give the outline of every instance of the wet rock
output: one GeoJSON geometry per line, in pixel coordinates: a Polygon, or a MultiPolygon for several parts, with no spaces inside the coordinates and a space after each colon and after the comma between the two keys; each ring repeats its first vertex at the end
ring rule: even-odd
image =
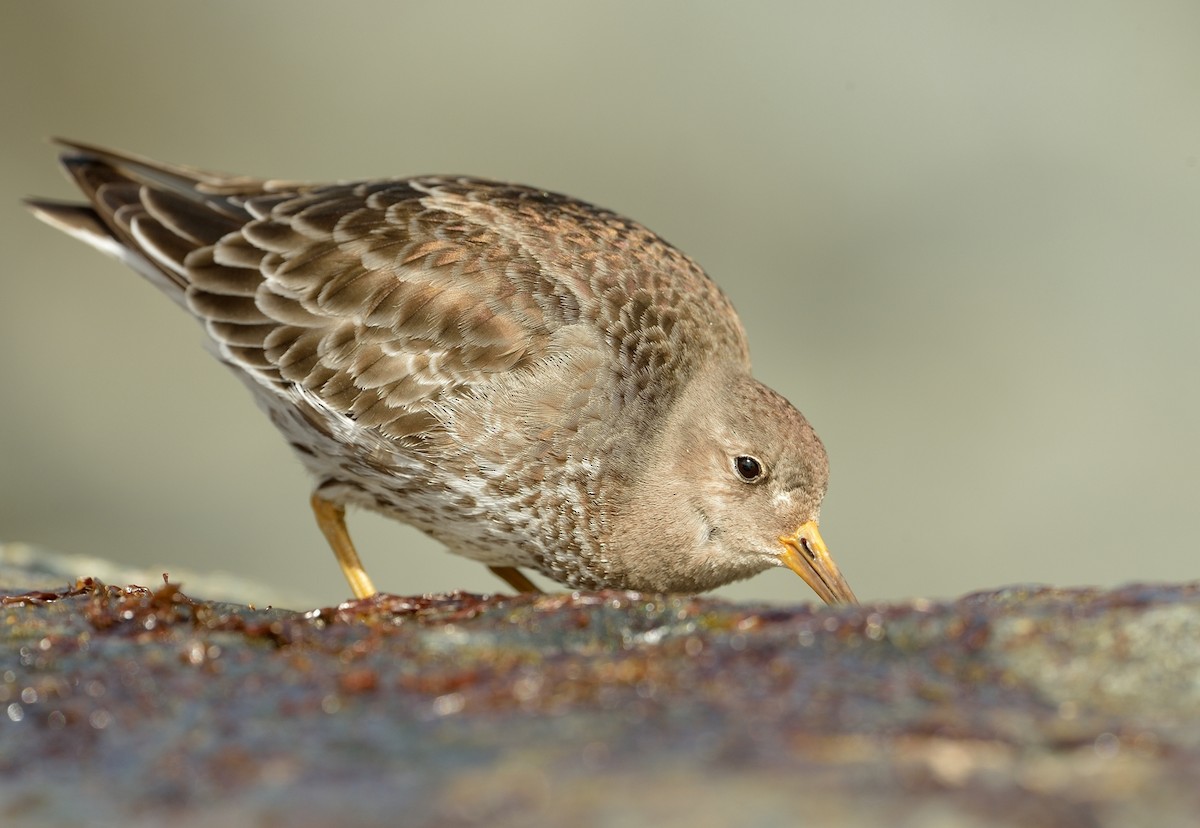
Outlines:
{"type": "Polygon", "coordinates": [[[54,588],[10,571],[0,613],[0,801],[6,824],[340,825],[715,825],[1193,826],[1200,797],[1200,585],[1133,586],[1113,591],[1014,588],[943,602],[839,608],[736,605],[700,598],[615,592],[537,596],[383,596],[304,613],[195,599],[170,583],[130,588],[87,579],[54,588]]]}

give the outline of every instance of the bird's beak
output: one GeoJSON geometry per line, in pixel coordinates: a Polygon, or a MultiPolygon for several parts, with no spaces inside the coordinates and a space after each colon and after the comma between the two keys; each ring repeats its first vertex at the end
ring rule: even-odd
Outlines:
{"type": "Polygon", "coordinates": [[[779,539],[784,548],[779,557],[780,563],[799,575],[827,604],[858,604],[857,599],[830,555],[814,520],[801,525],[792,536],[784,536],[779,539]]]}

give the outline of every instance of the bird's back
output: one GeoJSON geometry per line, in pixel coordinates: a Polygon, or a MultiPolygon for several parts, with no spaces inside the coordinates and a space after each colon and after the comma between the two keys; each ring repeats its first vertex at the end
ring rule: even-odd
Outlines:
{"type": "Polygon", "coordinates": [[[232,177],[154,162],[81,144],[67,144],[64,165],[89,201],[87,205],[32,202],[40,217],[127,261],[202,321],[224,360],[269,390],[297,391],[393,441],[412,442],[439,428],[438,405],[547,358],[564,338],[555,332],[574,324],[605,333],[598,345],[612,362],[616,406],[646,406],[673,389],[646,380],[669,375],[682,381],[714,351],[746,358],[745,336],[727,300],[693,261],[638,224],[580,201],[528,187],[467,178],[428,177],[320,185],[232,177]]]}

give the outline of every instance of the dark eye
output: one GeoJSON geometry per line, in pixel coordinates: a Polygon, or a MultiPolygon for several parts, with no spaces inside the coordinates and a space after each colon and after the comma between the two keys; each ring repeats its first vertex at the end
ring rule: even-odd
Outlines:
{"type": "Polygon", "coordinates": [[[736,457],[734,461],[735,469],[740,478],[746,482],[753,482],[759,479],[763,473],[762,465],[759,460],[751,456],[744,455],[736,457]]]}

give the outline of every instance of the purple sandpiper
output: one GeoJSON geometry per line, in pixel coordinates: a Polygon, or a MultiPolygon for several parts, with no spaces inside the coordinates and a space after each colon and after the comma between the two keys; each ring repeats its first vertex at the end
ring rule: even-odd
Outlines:
{"type": "Polygon", "coordinates": [[[88,203],[29,201],[37,217],[130,265],[202,323],[218,356],[243,381],[316,480],[311,506],[356,596],[375,594],[345,527],[345,506],[365,507],[418,527],[456,553],[481,562],[519,591],[537,590],[519,568],[531,569],[572,588],[699,592],[781,565],[798,573],[828,604],[856,601],[825,546],[817,526],[828,477],[827,453],[808,422],[787,400],[752,377],[745,333],[731,303],[694,261],[636,222],[572,198],[534,188],[467,177],[433,176],[319,184],[231,177],[64,140],[62,163],[88,203]]]}

